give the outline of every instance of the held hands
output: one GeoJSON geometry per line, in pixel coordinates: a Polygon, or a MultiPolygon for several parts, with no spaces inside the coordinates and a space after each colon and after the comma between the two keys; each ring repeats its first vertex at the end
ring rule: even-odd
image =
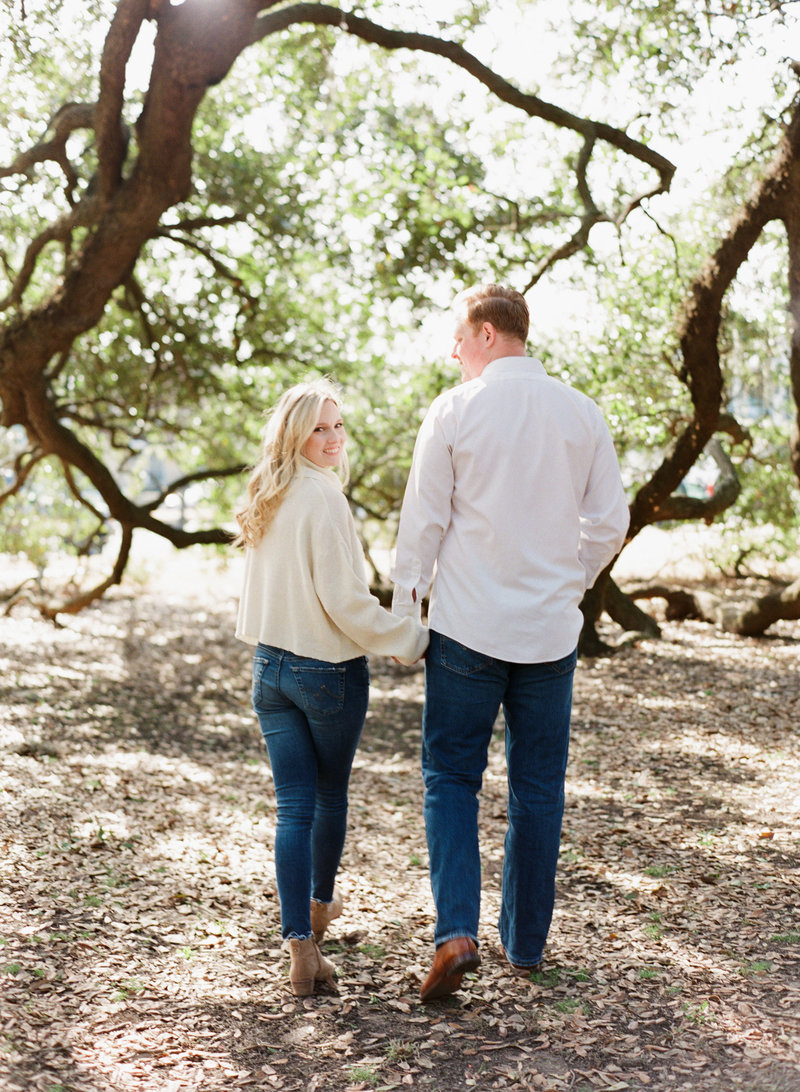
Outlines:
{"type": "MultiPolygon", "coordinates": [[[[394,662],[402,666],[414,666],[424,660],[425,655],[424,653],[409,664],[405,664],[395,656],[390,657],[394,662]]],[[[417,603],[417,593],[415,588],[412,588],[411,593],[412,602],[417,603]]]]}

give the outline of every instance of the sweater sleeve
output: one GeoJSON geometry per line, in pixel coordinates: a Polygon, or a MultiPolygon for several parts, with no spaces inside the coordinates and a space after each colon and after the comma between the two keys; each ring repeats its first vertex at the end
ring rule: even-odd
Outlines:
{"type": "Polygon", "coordinates": [[[364,575],[363,556],[354,523],[345,495],[326,489],[320,491],[320,503],[312,515],[310,526],[310,564],[315,591],[325,612],[342,632],[368,653],[395,657],[406,665],[416,662],[423,654],[428,644],[428,629],[412,618],[399,618],[391,614],[370,591],[364,575]]]}

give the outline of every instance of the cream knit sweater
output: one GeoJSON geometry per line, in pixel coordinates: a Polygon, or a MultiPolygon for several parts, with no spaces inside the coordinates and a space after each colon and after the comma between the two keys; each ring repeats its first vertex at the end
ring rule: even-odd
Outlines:
{"type": "Polygon", "coordinates": [[[268,529],[256,548],[246,548],[244,583],[238,611],[236,638],[252,645],[263,643],[303,656],[337,663],[369,653],[392,656],[409,665],[421,657],[428,644],[428,630],[411,617],[399,618],[384,609],[370,592],[366,581],[364,559],[355,524],[337,474],[305,460],[268,529]]]}

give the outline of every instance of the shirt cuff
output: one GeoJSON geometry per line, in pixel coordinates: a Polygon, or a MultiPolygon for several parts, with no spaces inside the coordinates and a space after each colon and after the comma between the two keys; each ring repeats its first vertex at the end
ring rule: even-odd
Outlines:
{"type": "Polygon", "coordinates": [[[399,585],[395,585],[393,593],[392,604],[392,613],[401,617],[413,617],[417,622],[421,622],[421,598],[415,594],[414,590],[405,588],[399,585]]]}

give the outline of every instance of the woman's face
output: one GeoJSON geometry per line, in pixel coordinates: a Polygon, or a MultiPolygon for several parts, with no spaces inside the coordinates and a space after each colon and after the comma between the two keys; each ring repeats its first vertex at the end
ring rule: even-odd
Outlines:
{"type": "Polygon", "coordinates": [[[314,464],[323,468],[339,466],[346,441],[346,433],[338,406],[333,401],[325,401],[322,407],[317,425],[301,451],[302,455],[314,464]]]}

